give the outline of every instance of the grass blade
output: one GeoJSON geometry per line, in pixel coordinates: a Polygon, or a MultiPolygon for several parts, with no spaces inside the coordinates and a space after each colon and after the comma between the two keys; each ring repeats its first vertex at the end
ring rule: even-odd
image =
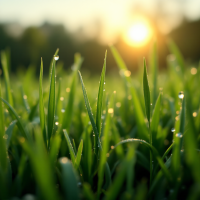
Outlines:
{"type": "Polygon", "coordinates": [[[121,167],[120,169],[120,173],[117,174],[115,179],[114,179],[113,183],[108,190],[108,192],[106,194],[105,200],[112,200],[117,199],[117,196],[120,191],[120,189],[123,184],[124,180],[127,170],[128,167],[132,161],[133,160],[135,159],[135,149],[132,147],[130,147],[128,152],[125,158],[120,167],[121,167]]]}
{"type": "Polygon", "coordinates": [[[100,135],[101,131],[101,117],[102,111],[103,99],[103,95],[105,80],[106,64],[107,51],[106,50],[105,56],[104,63],[102,71],[99,85],[99,89],[97,103],[97,107],[96,122],[97,129],[100,135]]]}
{"type": "Polygon", "coordinates": [[[50,147],[50,139],[52,135],[54,126],[55,110],[55,61],[56,63],[55,59],[53,63],[52,70],[50,84],[49,96],[48,109],[48,147],[50,147]]]}
{"type": "Polygon", "coordinates": [[[20,118],[17,114],[16,112],[8,102],[1,98],[0,98],[8,108],[8,110],[11,116],[12,116],[17,120],[17,124],[18,128],[24,137],[30,139],[30,137],[26,130],[25,129],[23,124],[20,118]]]}
{"type": "Polygon", "coordinates": [[[151,105],[150,100],[150,92],[148,80],[147,75],[146,62],[144,58],[144,66],[143,81],[143,89],[145,104],[146,115],[149,123],[149,129],[150,127],[150,109],[151,111],[150,105],[151,107],[150,103],[151,105]]]}
{"type": "Polygon", "coordinates": [[[91,189],[89,184],[85,183],[83,185],[83,192],[86,199],[91,200],[95,200],[95,197],[91,189]]]}
{"type": "Polygon", "coordinates": [[[83,140],[80,141],[82,142],[80,142],[76,156],[75,163],[75,169],[78,170],[81,160],[83,147],[83,140]]]}
{"type": "Polygon", "coordinates": [[[65,199],[72,200],[76,200],[80,199],[79,196],[78,184],[75,172],[71,163],[69,159],[65,157],[59,159],[59,162],[61,166],[62,171],[61,182],[64,194],[65,194],[65,199]]]}
{"type": "Polygon", "coordinates": [[[161,98],[161,95],[159,95],[157,100],[156,103],[152,117],[151,126],[152,142],[152,144],[156,149],[158,145],[157,144],[157,139],[156,141],[157,135],[157,131],[159,123],[160,115],[161,98]]]}
{"type": "Polygon", "coordinates": [[[35,135],[34,133],[36,141],[34,144],[33,142],[29,143],[23,138],[19,139],[21,145],[26,153],[29,155],[33,172],[34,172],[34,177],[36,181],[42,195],[42,199],[51,200],[60,199],[55,188],[54,177],[53,179],[53,174],[50,162],[44,143],[42,134],[39,129],[35,129],[35,135]]]}
{"type": "Polygon", "coordinates": [[[197,141],[197,133],[193,118],[192,112],[191,103],[192,102],[188,91],[187,90],[184,98],[186,98],[186,111],[188,123],[187,130],[184,135],[184,143],[186,154],[186,162],[191,169],[191,172],[195,181],[198,183],[200,183],[200,169],[199,171],[200,162],[198,154],[196,150],[198,148],[197,141]]]}
{"type": "Polygon", "coordinates": [[[95,139],[98,140],[98,145],[100,149],[102,149],[101,144],[99,137],[99,135],[97,127],[95,123],[95,122],[91,108],[89,102],[86,91],[83,81],[80,71],[79,70],[79,74],[81,82],[83,94],[85,102],[86,108],[90,119],[91,125],[92,123],[93,130],[95,134],[95,139]]]}
{"type": "Polygon", "coordinates": [[[66,129],[68,132],[71,124],[73,112],[73,108],[75,99],[75,95],[77,82],[77,73],[81,66],[83,61],[83,59],[79,53],[75,54],[74,62],[75,62],[73,67],[74,69],[74,71],[71,85],[70,90],[68,102],[66,106],[65,113],[63,117],[62,128],[62,129],[66,129]]]}
{"type": "Polygon", "coordinates": [[[135,117],[138,128],[138,133],[140,138],[147,140],[149,140],[148,132],[146,127],[145,120],[143,113],[138,96],[136,91],[134,87],[134,86],[131,85],[131,82],[130,76],[127,76],[126,72],[128,71],[126,66],[123,60],[114,46],[111,46],[110,48],[116,62],[120,70],[123,70],[124,74],[123,72],[124,81],[126,81],[126,87],[129,88],[130,88],[130,92],[132,96],[132,100],[134,108],[135,113],[135,117]],[[130,87],[131,86],[131,89],[130,87]]]}
{"type": "Polygon", "coordinates": [[[159,155],[159,154],[155,148],[150,144],[147,142],[143,140],[139,139],[130,138],[130,139],[123,140],[119,143],[114,146],[110,151],[109,154],[118,146],[123,144],[131,142],[132,143],[137,143],[142,144],[149,148],[152,152],[153,154],[156,158],[157,159],[160,166],[167,179],[168,179],[171,183],[172,179],[171,175],[165,166],[162,159],[159,155]]]}
{"type": "Polygon", "coordinates": [[[50,152],[50,159],[53,166],[56,162],[56,160],[58,155],[61,142],[61,138],[60,134],[56,134],[52,139],[52,142],[50,152]]]}
{"type": "Polygon", "coordinates": [[[83,170],[85,175],[84,180],[85,178],[85,181],[89,182],[91,181],[91,177],[92,161],[92,145],[89,133],[87,129],[87,127],[84,132],[83,139],[84,146],[83,147],[83,156],[84,156],[83,158],[85,162],[83,162],[83,170]]]}
{"type": "Polygon", "coordinates": [[[9,76],[8,68],[9,66],[8,54],[7,56],[5,51],[2,51],[1,54],[1,61],[4,74],[5,83],[6,89],[6,99],[12,107],[13,105],[13,99],[11,91],[9,76]]]}
{"type": "Polygon", "coordinates": [[[38,105],[39,103],[39,99],[33,107],[32,107],[28,118],[30,122],[31,121],[32,121],[34,117],[37,110],[38,105]]]}
{"type": "Polygon", "coordinates": [[[76,166],[75,161],[76,156],[74,151],[73,148],[73,147],[68,134],[66,130],[64,130],[63,129],[64,135],[66,139],[70,154],[71,159],[74,166],[75,167],[76,166]]]}
{"type": "Polygon", "coordinates": [[[24,93],[23,87],[21,85],[20,90],[21,88],[21,94],[24,106],[28,114],[30,114],[30,109],[29,105],[27,101],[27,97],[24,93]]]}
{"type": "Polygon", "coordinates": [[[151,50],[150,61],[150,66],[152,71],[153,87],[152,97],[153,101],[152,104],[153,102],[153,108],[155,107],[157,96],[157,82],[158,66],[158,61],[157,48],[157,44],[155,41],[151,50]]]}
{"type": "Polygon", "coordinates": [[[7,137],[6,144],[8,150],[10,142],[12,135],[14,126],[16,125],[17,121],[18,120],[15,120],[11,122],[6,131],[6,134],[8,138],[7,137]]]}
{"type": "Polygon", "coordinates": [[[46,145],[47,145],[47,138],[46,123],[46,119],[44,110],[43,95],[43,83],[42,85],[43,79],[43,61],[41,57],[41,65],[40,72],[39,87],[39,108],[40,120],[40,124],[43,135],[43,138],[46,145]]]}
{"type": "MultiPolygon", "coordinates": [[[[1,149],[0,154],[0,170],[5,173],[7,169],[7,157],[6,142],[5,138],[6,138],[5,132],[4,121],[4,114],[3,109],[2,102],[0,102],[0,145],[1,149]]],[[[1,96],[1,82],[0,84],[0,98],[1,96]]]]}
{"type": "Polygon", "coordinates": [[[112,98],[109,105],[110,105],[108,112],[106,116],[106,123],[103,136],[103,142],[102,151],[100,153],[100,161],[98,173],[98,184],[97,195],[97,199],[99,199],[103,182],[104,168],[106,163],[107,155],[109,148],[109,132],[110,128],[111,118],[113,115],[113,98],[112,98]]]}
{"type": "Polygon", "coordinates": [[[185,68],[184,59],[176,44],[171,40],[169,40],[168,43],[169,50],[170,50],[173,55],[174,53],[174,57],[175,56],[179,66],[181,68],[182,74],[185,70],[185,68]]]}

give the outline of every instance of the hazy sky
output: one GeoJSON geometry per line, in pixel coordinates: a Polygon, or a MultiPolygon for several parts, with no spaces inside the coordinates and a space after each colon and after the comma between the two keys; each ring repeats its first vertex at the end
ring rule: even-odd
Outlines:
{"type": "Polygon", "coordinates": [[[84,29],[87,35],[88,34],[93,34],[92,30],[95,29],[94,27],[99,25],[98,21],[100,21],[104,29],[104,34],[112,36],[112,34],[121,30],[131,21],[133,15],[140,10],[154,16],[158,12],[162,14],[162,18],[159,23],[162,29],[166,31],[175,26],[180,22],[182,12],[188,19],[196,19],[200,17],[200,0],[33,0],[0,0],[0,22],[19,22],[22,26],[37,25],[41,25],[45,21],[64,24],[67,29],[71,31],[77,30],[81,27],[89,27],[87,32],[87,28],[84,29]],[[167,28],[162,25],[167,23],[167,28]]]}

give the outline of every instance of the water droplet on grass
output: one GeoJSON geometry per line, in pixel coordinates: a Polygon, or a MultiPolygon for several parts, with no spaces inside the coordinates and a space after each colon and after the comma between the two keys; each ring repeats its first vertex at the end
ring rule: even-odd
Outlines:
{"type": "Polygon", "coordinates": [[[182,90],[181,93],[180,91],[178,95],[179,99],[183,99],[184,98],[184,94],[182,90]]]}
{"type": "Polygon", "coordinates": [[[182,138],[183,135],[181,133],[177,133],[176,136],[177,137],[182,138]]]}
{"type": "Polygon", "coordinates": [[[54,56],[54,60],[56,61],[59,60],[59,56],[57,55],[58,56],[54,56]]]}
{"type": "Polygon", "coordinates": [[[65,111],[65,109],[61,109],[61,112],[64,113],[65,111]]]}
{"type": "Polygon", "coordinates": [[[171,132],[175,132],[175,128],[173,128],[172,127],[171,132]]]}

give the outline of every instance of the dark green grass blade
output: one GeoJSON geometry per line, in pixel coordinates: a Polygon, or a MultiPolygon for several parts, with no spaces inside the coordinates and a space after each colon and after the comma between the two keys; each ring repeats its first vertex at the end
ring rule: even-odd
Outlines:
{"type": "Polygon", "coordinates": [[[169,50],[170,50],[173,55],[174,53],[174,57],[175,56],[179,66],[181,68],[182,74],[185,70],[185,66],[184,59],[176,44],[171,40],[169,40],[168,43],[169,50]]]}
{"type": "Polygon", "coordinates": [[[166,168],[162,159],[159,155],[159,153],[157,151],[152,145],[145,141],[140,139],[135,139],[131,138],[129,139],[123,140],[119,143],[115,145],[113,149],[109,151],[111,152],[108,153],[110,153],[119,145],[123,145],[121,144],[132,142],[130,143],[135,143],[142,144],[149,148],[152,152],[153,154],[156,158],[157,159],[160,166],[167,179],[171,182],[172,180],[171,174],[169,172],[167,168],[166,168]]]}
{"type": "Polygon", "coordinates": [[[28,119],[29,117],[29,121],[32,121],[36,113],[38,107],[39,101],[40,100],[38,100],[35,105],[31,108],[30,113],[28,119]]]}
{"type": "Polygon", "coordinates": [[[65,109],[65,113],[63,117],[62,128],[62,129],[66,129],[68,132],[71,124],[73,113],[73,109],[74,105],[75,97],[77,82],[77,73],[81,66],[83,62],[83,59],[80,54],[75,54],[74,62],[75,62],[73,67],[74,69],[74,71],[71,85],[70,90],[69,96],[68,98],[68,102],[65,109]]]}
{"type": "Polygon", "coordinates": [[[72,145],[76,156],[77,153],[77,149],[76,146],[75,141],[76,140],[72,139],[72,145]]]}
{"type": "Polygon", "coordinates": [[[9,103],[12,107],[13,105],[13,99],[11,91],[9,76],[8,67],[9,62],[8,59],[8,55],[7,57],[6,52],[2,51],[1,54],[1,61],[4,74],[5,83],[6,89],[6,99],[9,103]]]}
{"type": "Polygon", "coordinates": [[[75,169],[79,170],[78,169],[81,161],[83,146],[83,141],[82,139],[79,145],[76,157],[75,162],[75,169]]]}
{"type": "Polygon", "coordinates": [[[27,97],[24,93],[23,87],[21,85],[20,90],[21,88],[21,94],[23,103],[26,110],[29,115],[30,113],[30,107],[27,100],[27,97]]]}
{"type": "MultiPolygon", "coordinates": [[[[106,163],[107,155],[109,148],[109,132],[111,124],[111,117],[113,116],[113,112],[109,113],[109,111],[106,116],[106,123],[103,135],[104,137],[103,141],[102,150],[100,153],[100,161],[98,173],[98,186],[97,195],[97,199],[99,199],[103,182],[104,172],[104,168],[106,163]]],[[[107,110],[112,109],[113,109],[113,99],[112,97],[109,106],[112,106],[107,110]]]]}
{"type": "Polygon", "coordinates": [[[53,62],[55,61],[54,57],[57,56],[58,56],[59,50],[59,48],[57,48],[52,59],[50,63],[50,65],[49,70],[50,68],[49,75],[49,80],[51,80],[51,78],[52,74],[51,74],[53,66],[53,62]]]}
{"type": "Polygon", "coordinates": [[[103,98],[104,88],[105,80],[106,64],[107,51],[106,50],[105,56],[104,63],[102,71],[99,85],[99,89],[97,103],[97,107],[96,122],[97,129],[100,135],[101,131],[101,116],[102,112],[103,98]]]}
{"type": "Polygon", "coordinates": [[[55,76],[55,59],[53,63],[51,78],[50,83],[49,97],[48,108],[48,145],[50,148],[50,139],[53,132],[54,125],[55,111],[55,79],[56,81],[55,76]]]}
{"type": "Polygon", "coordinates": [[[76,156],[74,151],[73,148],[73,147],[68,134],[66,130],[64,130],[63,129],[64,135],[66,139],[70,154],[71,159],[74,166],[75,167],[76,166],[75,161],[76,156]]]}
{"type": "Polygon", "coordinates": [[[52,142],[50,150],[50,159],[53,166],[56,162],[60,147],[61,141],[61,136],[60,134],[56,134],[52,139],[52,142]]]}
{"type": "MultiPolygon", "coordinates": [[[[0,170],[5,173],[7,169],[7,154],[6,145],[5,134],[4,119],[4,115],[2,102],[0,100],[0,145],[1,149],[0,154],[0,170]]],[[[0,84],[0,98],[1,96],[1,82],[0,84]]]]}
{"type": "Polygon", "coordinates": [[[62,115],[61,111],[62,107],[62,101],[60,101],[61,93],[61,83],[62,79],[60,77],[58,83],[58,88],[56,100],[56,104],[55,113],[58,117],[58,120],[61,125],[62,123],[62,115]]]}
{"type": "Polygon", "coordinates": [[[151,50],[150,59],[150,65],[152,73],[153,89],[152,95],[153,103],[152,101],[153,105],[153,109],[155,107],[157,96],[158,95],[157,88],[157,82],[158,66],[158,60],[157,49],[157,45],[156,41],[155,41],[151,50]]]}
{"type": "Polygon", "coordinates": [[[47,200],[51,200],[60,199],[57,193],[55,186],[53,174],[54,174],[52,170],[49,158],[47,153],[46,150],[43,139],[42,134],[40,131],[40,129],[36,129],[35,134],[35,143],[28,143],[24,138],[20,138],[19,140],[24,150],[28,155],[30,157],[31,165],[34,174],[34,178],[42,195],[43,199],[47,200]]]}
{"type": "Polygon", "coordinates": [[[116,199],[120,191],[121,186],[122,187],[127,170],[128,166],[129,166],[133,159],[135,159],[135,150],[132,146],[132,148],[129,148],[129,150],[124,160],[120,166],[120,169],[113,182],[113,183],[108,190],[106,194],[105,200],[112,200],[116,199]]]}
{"type": "MultiPolygon", "coordinates": [[[[151,111],[150,104],[151,104],[150,99],[150,92],[148,80],[147,75],[146,62],[144,58],[144,66],[143,81],[143,89],[145,104],[146,115],[148,120],[150,126],[150,123],[150,109],[151,111]]],[[[150,127],[149,125],[149,129],[150,127]]]]}
{"type": "Polygon", "coordinates": [[[198,148],[197,143],[197,133],[193,118],[191,104],[192,101],[188,91],[187,90],[184,98],[186,98],[186,114],[188,122],[187,129],[187,130],[184,135],[184,143],[186,154],[186,161],[188,165],[191,169],[191,172],[195,181],[198,183],[200,183],[200,169],[199,171],[200,162],[199,157],[196,150],[198,148]]]}
{"type": "Polygon", "coordinates": [[[59,159],[59,164],[60,162],[62,172],[60,173],[62,174],[61,178],[61,182],[64,194],[65,194],[65,199],[70,200],[76,200],[80,199],[79,196],[78,183],[75,172],[71,163],[69,159],[65,157],[59,159]]]}
{"type": "Polygon", "coordinates": [[[177,182],[177,178],[180,176],[181,170],[181,160],[180,155],[181,151],[181,146],[183,138],[184,129],[185,123],[185,98],[183,98],[182,102],[182,106],[180,112],[180,120],[178,120],[176,121],[174,137],[173,136],[174,144],[172,154],[171,170],[172,170],[173,177],[175,182],[177,182]]]}
{"type": "Polygon", "coordinates": [[[19,116],[18,116],[16,112],[8,102],[1,98],[1,102],[2,101],[5,103],[8,108],[8,110],[11,116],[15,117],[13,118],[17,120],[17,124],[18,128],[24,137],[30,139],[30,138],[27,132],[24,127],[24,125],[23,125],[21,120],[19,116]]]}
{"type": "Polygon", "coordinates": [[[160,115],[161,98],[161,95],[159,95],[157,100],[156,103],[153,113],[152,117],[151,126],[152,141],[152,145],[155,147],[157,147],[157,140],[156,142],[157,135],[157,131],[159,123],[160,115]]]}
{"type": "Polygon", "coordinates": [[[86,199],[91,200],[95,200],[95,197],[93,193],[89,184],[85,183],[83,185],[83,192],[86,199]]]}
{"type": "Polygon", "coordinates": [[[41,65],[40,72],[39,87],[39,108],[40,120],[40,124],[43,135],[43,138],[46,145],[47,145],[47,138],[46,123],[46,119],[44,110],[43,95],[43,83],[42,85],[43,79],[43,62],[41,57],[41,65]]]}
{"type": "Polygon", "coordinates": [[[6,131],[6,136],[8,137],[6,141],[7,150],[9,147],[10,142],[12,135],[14,126],[16,125],[17,121],[18,120],[15,120],[11,122],[6,131]]]}
{"type": "Polygon", "coordinates": [[[101,144],[99,137],[99,135],[95,122],[91,108],[89,102],[86,91],[83,81],[80,71],[79,74],[81,82],[83,94],[84,98],[87,111],[92,125],[94,133],[95,133],[95,139],[98,140],[97,142],[100,149],[100,150],[102,149],[101,144]]]}
{"type": "Polygon", "coordinates": [[[88,182],[90,182],[91,177],[92,161],[92,145],[89,133],[87,129],[87,127],[84,132],[83,139],[84,146],[83,147],[84,162],[83,163],[83,169],[85,177],[84,179],[88,182]]]}

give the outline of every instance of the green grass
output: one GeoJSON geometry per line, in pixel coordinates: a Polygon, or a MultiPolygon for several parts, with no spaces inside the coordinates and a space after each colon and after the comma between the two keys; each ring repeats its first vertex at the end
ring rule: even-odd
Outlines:
{"type": "Polygon", "coordinates": [[[1,52],[1,60],[3,72],[0,89],[0,199],[26,199],[30,198],[50,200],[61,199],[87,199],[91,200],[100,199],[106,200],[117,199],[134,199],[139,200],[154,199],[158,200],[165,199],[200,199],[200,92],[199,88],[200,68],[195,65],[196,73],[190,74],[191,67],[185,62],[180,50],[170,39],[168,45],[171,55],[167,58],[168,68],[162,73],[158,71],[157,46],[154,42],[148,59],[144,59],[143,67],[136,75],[131,73],[115,47],[111,46],[109,51],[105,53],[101,76],[89,75],[80,69],[83,59],[80,54],[75,54],[72,70],[67,72],[60,68],[57,49],[51,61],[49,77],[43,77],[43,62],[41,58],[40,77],[32,78],[33,69],[28,69],[25,73],[21,72],[14,76],[9,73],[9,56],[7,51],[1,52]],[[110,68],[106,64],[106,56],[114,56],[120,74],[107,74],[106,70],[110,68]],[[183,96],[178,95],[183,90],[183,96]]]}

